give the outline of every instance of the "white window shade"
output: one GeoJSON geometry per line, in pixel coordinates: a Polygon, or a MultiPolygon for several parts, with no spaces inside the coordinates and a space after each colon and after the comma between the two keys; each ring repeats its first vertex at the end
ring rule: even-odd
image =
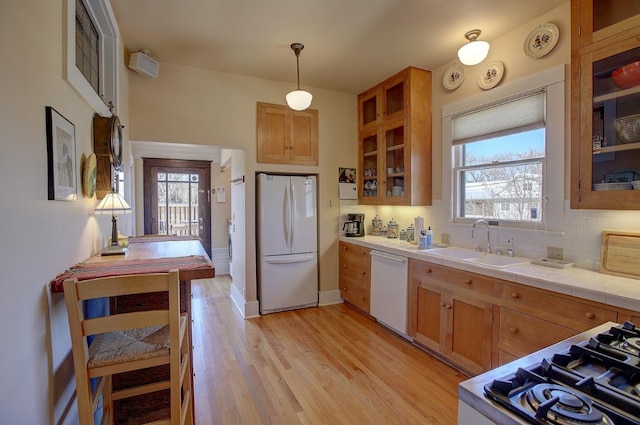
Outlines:
{"type": "Polygon", "coordinates": [[[469,111],[452,118],[452,144],[456,145],[484,139],[492,138],[543,127],[545,123],[545,91],[538,91],[504,101],[491,105],[486,105],[481,108],[469,111]]]}

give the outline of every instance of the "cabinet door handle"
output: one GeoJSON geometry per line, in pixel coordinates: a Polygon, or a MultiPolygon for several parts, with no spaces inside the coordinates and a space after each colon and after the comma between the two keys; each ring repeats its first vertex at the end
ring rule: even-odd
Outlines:
{"type": "Polygon", "coordinates": [[[348,291],[348,287],[343,287],[342,290],[343,292],[347,292],[348,291]]]}
{"type": "Polygon", "coordinates": [[[595,319],[596,315],[594,313],[590,312],[588,312],[587,314],[586,312],[586,317],[591,320],[595,319]]]}
{"type": "Polygon", "coordinates": [[[519,298],[519,294],[514,292],[512,292],[511,295],[511,297],[515,299],[519,298]]]}
{"type": "Polygon", "coordinates": [[[366,271],[361,271],[361,275],[366,275],[366,271]]]}
{"type": "Polygon", "coordinates": [[[447,309],[451,309],[453,307],[449,304],[447,304],[446,307],[447,309]]]}
{"type": "Polygon", "coordinates": [[[472,279],[466,279],[464,283],[468,285],[471,285],[472,283],[472,279]]]}
{"type": "Polygon", "coordinates": [[[447,304],[443,302],[439,305],[441,305],[441,307],[445,307],[446,305],[447,304]]]}
{"type": "Polygon", "coordinates": [[[432,273],[432,269],[428,268],[430,269],[425,269],[425,272],[429,274],[432,273]]]}
{"type": "Polygon", "coordinates": [[[514,327],[509,327],[510,332],[515,333],[513,334],[518,333],[518,328],[514,327]]]}

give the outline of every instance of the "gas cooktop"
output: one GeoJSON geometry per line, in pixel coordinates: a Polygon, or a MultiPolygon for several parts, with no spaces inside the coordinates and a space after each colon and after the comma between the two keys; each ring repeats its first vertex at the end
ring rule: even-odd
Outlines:
{"type": "Polygon", "coordinates": [[[567,425],[580,424],[625,425],[640,424],[640,331],[633,323],[628,322],[615,326],[586,340],[573,344],[568,348],[553,354],[526,368],[518,368],[509,375],[494,380],[484,386],[485,395],[513,413],[531,423],[567,425]]]}

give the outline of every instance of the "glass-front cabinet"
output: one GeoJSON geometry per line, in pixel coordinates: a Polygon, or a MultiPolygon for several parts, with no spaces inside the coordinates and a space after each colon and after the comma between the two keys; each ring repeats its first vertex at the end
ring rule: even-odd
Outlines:
{"type": "Polygon", "coordinates": [[[628,27],[640,17],[640,7],[633,6],[639,2],[615,1],[585,1],[573,0],[573,17],[579,12],[580,28],[575,28],[572,43],[572,152],[571,208],[618,209],[640,209],[640,27],[628,27]],[[610,9],[602,7],[609,3],[610,9]],[[583,9],[586,3],[589,9],[583,9]]]}
{"type": "Polygon", "coordinates": [[[368,90],[358,96],[359,158],[359,203],[371,205],[431,205],[431,111],[430,107],[431,87],[431,71],[410,67],[368,90]]]}

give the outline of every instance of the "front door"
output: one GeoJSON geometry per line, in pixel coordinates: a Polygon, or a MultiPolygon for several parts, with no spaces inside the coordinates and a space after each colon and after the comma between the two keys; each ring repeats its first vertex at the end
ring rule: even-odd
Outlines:
{"type": "Polygon", "coordinates": [[[151,234],[185,236],[196,236],[200,238],[207,253],[211,256],[211,218],[210,195],[210,161],[198,161],[143,158],[144,191],[144,228],[145,234],[151,234]]]}

